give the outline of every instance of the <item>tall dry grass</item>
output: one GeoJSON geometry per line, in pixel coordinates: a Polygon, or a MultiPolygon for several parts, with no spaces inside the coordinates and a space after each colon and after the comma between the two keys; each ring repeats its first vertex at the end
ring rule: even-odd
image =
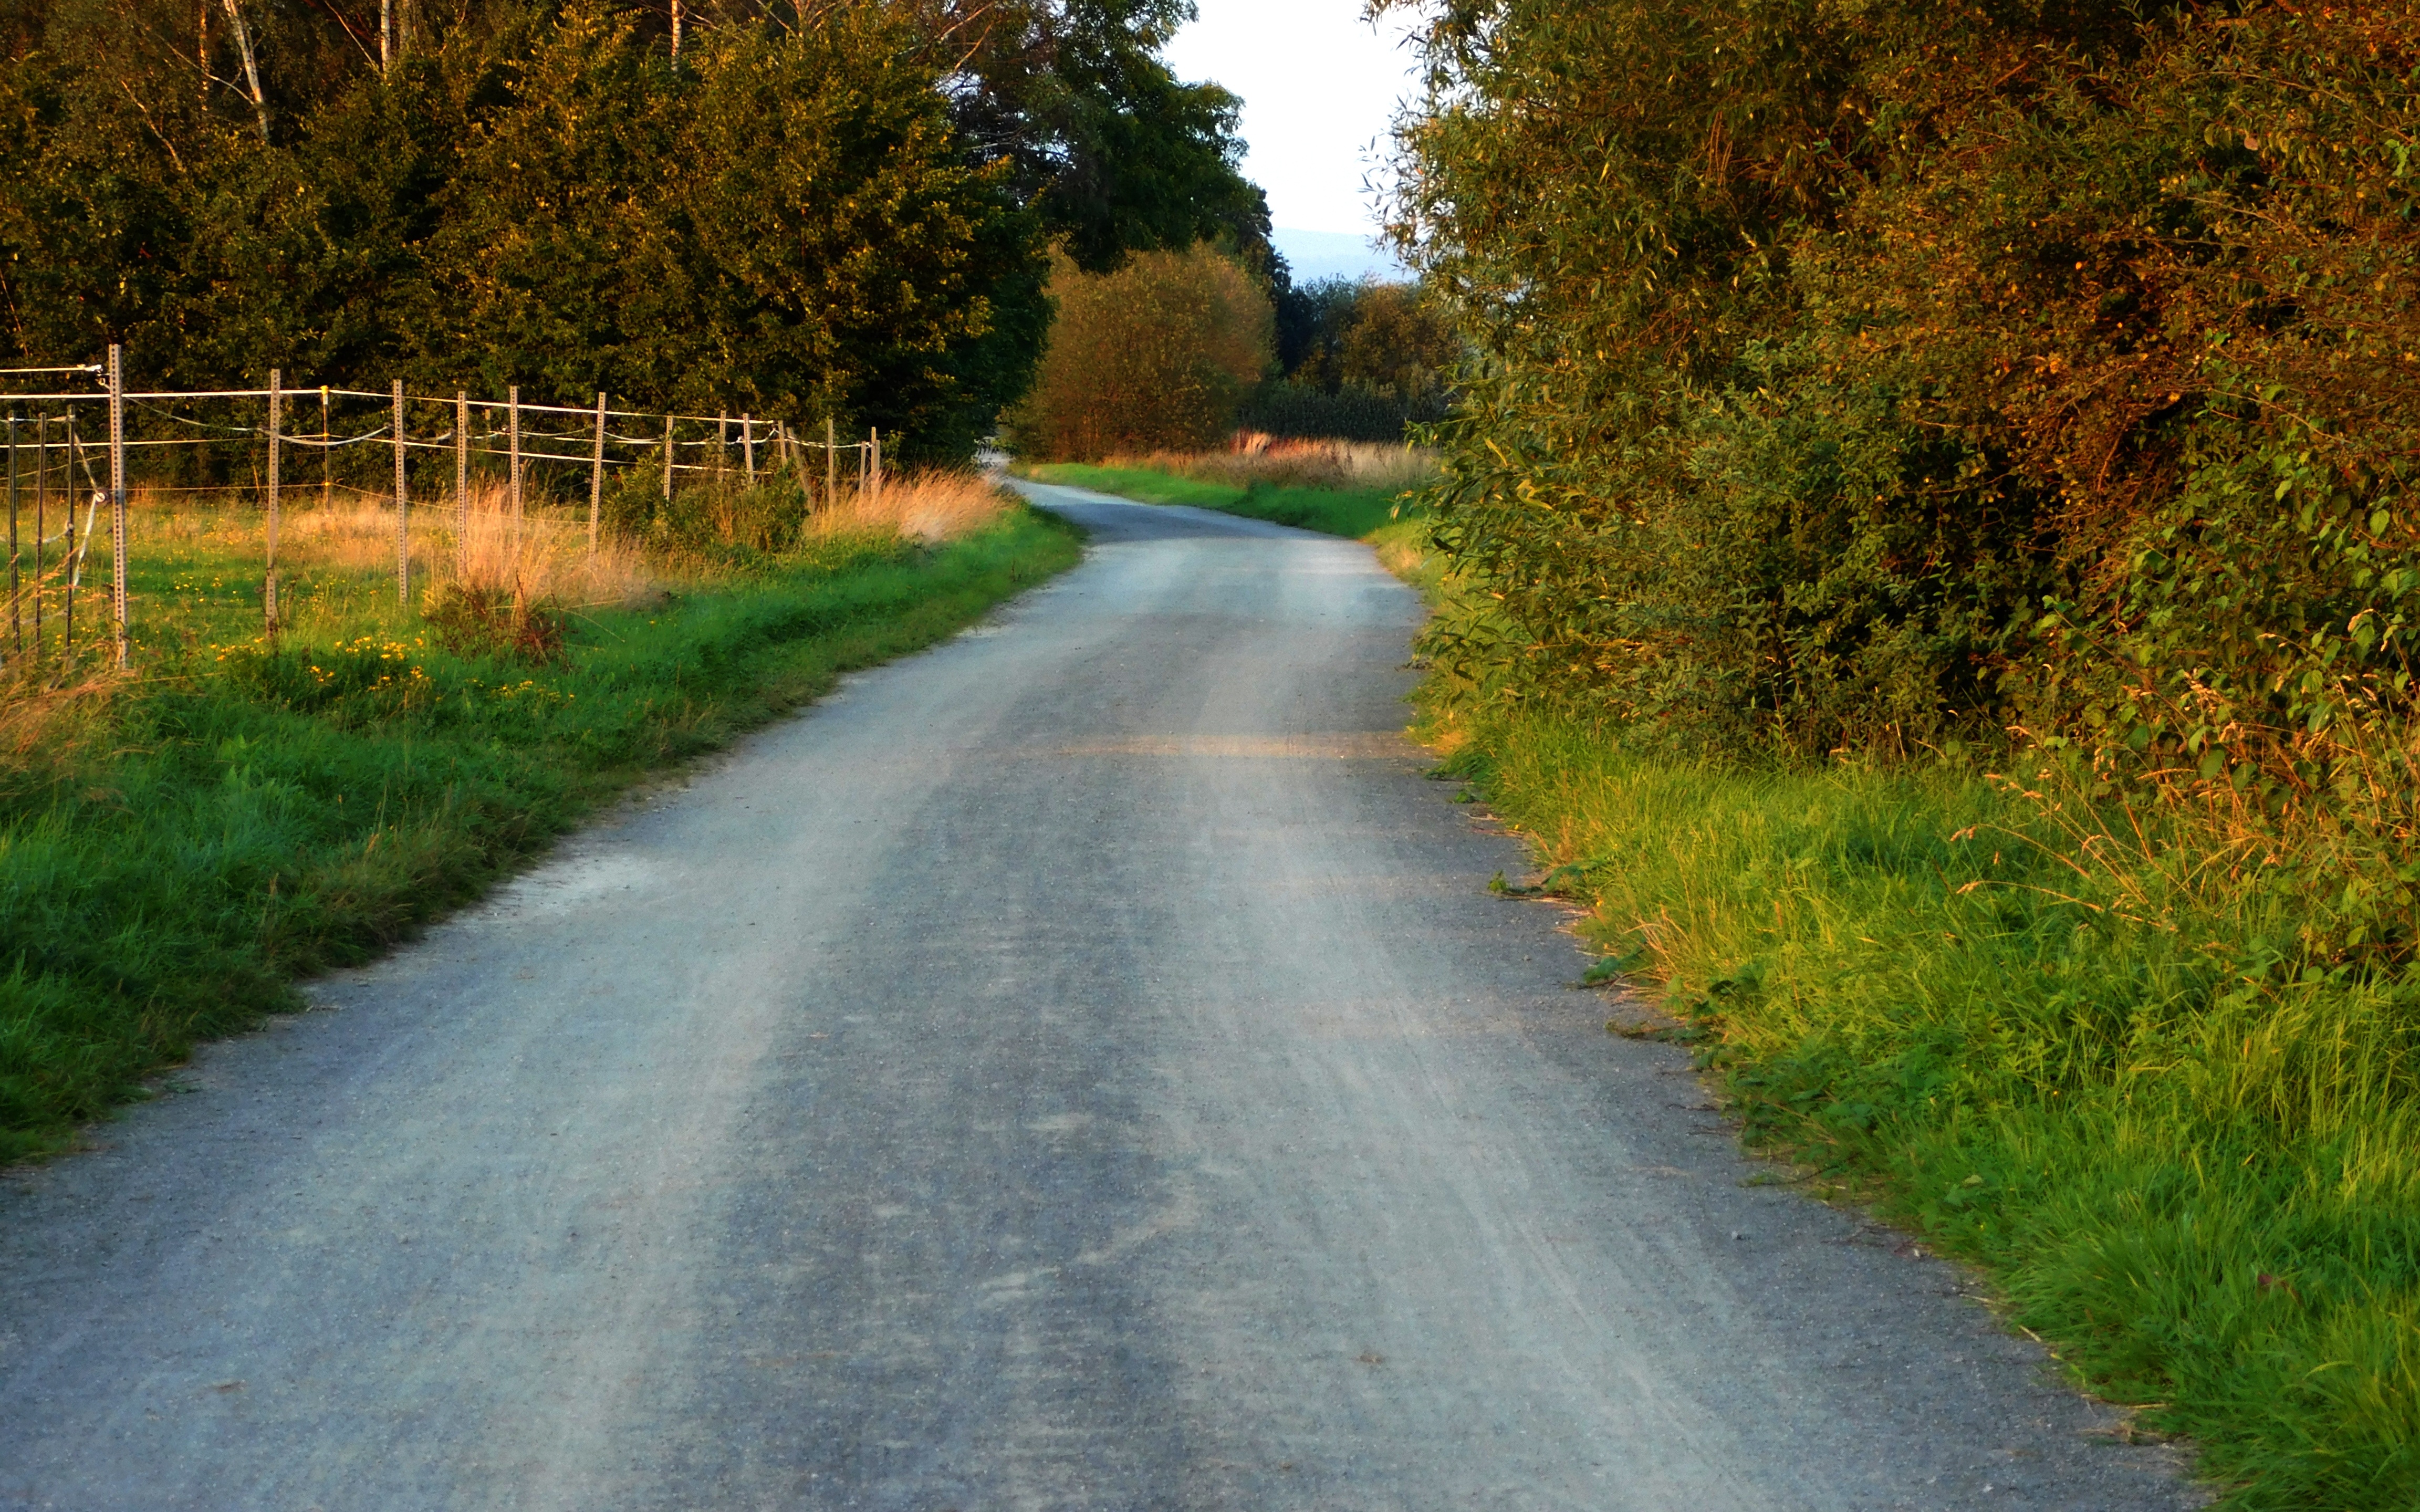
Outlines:
{"type": "Polygon", "coordinates": [[[658,592],[658,578],[642,548],[605,532],[591,552],[585,521],[566,521],[530,510],[515,520],[506,489],[487,487],[473,491],[461,528],[450,532],[449,548],[438,564],[438,588],[447,585],[482,597],[589,608],[641,603],[658,592]]]}
{"type": "Polygon", "coordinates": [[[1399,492],[1424,487],[1437,476],[1438,461],[1435,451],[1404,444],[1276,438],[1258,432],[1239,431],[1227,450],[1192,453],[1158,452],[1146,457],[1110,458],[1103,466],[1142,467],[1204,481],[1241,487],[1308,488],[1349,491],[1399,492]]]}
{"type": "Polygon", "coordinates": [[[836,504],[819,509],[811,517],[811,532],[823,538],[865,533],[888,534],[932,543],[966,537],[999,523],[1012,507],[1012,500],[987,479],[970,471],[936,471],[889,476],[879,491],[845,494],[836,504]]]}

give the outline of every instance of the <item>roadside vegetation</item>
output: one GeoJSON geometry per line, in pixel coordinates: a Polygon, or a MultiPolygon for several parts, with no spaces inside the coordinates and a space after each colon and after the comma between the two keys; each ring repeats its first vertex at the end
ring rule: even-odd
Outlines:
{"type": "Polygon", "coordinates": [[[121,678],[49,664],[0,701],[0,1161],[52,1150],[202,1039],[300,1005],[296,978],[373,956],[546,849],[554,836],[640,775],[701,753],[827,689],[837,675],[931,644],[1076,559],[1073,535],[970,475],[908,479],[810,518],[796,488],[684,491],[670,513],[643,494],[618,500],[623,526],[590,555],[584,528],[533,511],[517,527],[497,493],[478,499],[458,538],[448,509],[426,510],[412,543],[421,587],[409,610],[396,603],[394,513],[379,507],[297,510],[287,521],[285,624],[261,633],[257,511],[138,499],[131,560],[141,636],[136,675],[121,678]]]}
{"type": "Polygon", "coordinates": [[[1416,447],[1340,441],[1279,440],[1247,432],[1228,449],[1109,458],[1098,463],[1066,462],[1027,464],[1019,471],[1041,481],[1077,486],[1152,504],[1192,506],[1371,542],[1391,570],[1431,589],[1437,577],[1435,559],[1426,549],[1427,517],[1417,492],[1437,475],[1435,457],[1416,447]]]}
{"type": "Polygon", "coordinates": [[[1990,1268],[2020,1324],[2149,1432],[2190,1435],[2231,1507],[2377,1509],[2420,1505],[2420,512],[2411,494],[2420,413],[2419,52],[2411,5],[1799,8],[1494,2],[1436,17],[1425,40],[1434,92],[1401,134],[1397,231],[1461,338],[1456,410],[1430,431],[1444,475],[1425,495],[1451,588],[1427,634],[1426,732],[1542,851],[1544,889],[1582,902],[1601,968],[1658,997],[1763,1146],[1990,1268]]]}
{"type": "MultiPolygon", "coordinates": [[[[1223,453],[1240,427],[1249,444],[1236,449],[1278,466],[1332,451],[1337,442],[1401,445],[1416,424],[1444,417],[1458,341],[1431,304],[1410,286],[1328,280],[1295,288],[1280,262],[1266,272],[1231,247],[1203,244],[1145,255],[1106,273],[1058,259],[1048,287],[1055,307],[1033,383],[1006,417],[1002,439],[1025,462],[1101,462],[1110,458],[1223,453]]],[[[1360,487],[1330,478],[1316,486],[1360,487]]]]}

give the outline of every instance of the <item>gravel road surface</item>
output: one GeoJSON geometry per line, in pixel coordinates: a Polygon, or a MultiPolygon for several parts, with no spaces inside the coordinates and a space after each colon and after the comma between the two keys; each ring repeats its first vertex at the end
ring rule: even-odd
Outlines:
{"type": "Polygon", "coordinates": [[[567,844],[552,862],[375,968],[321,983],[316,1010],[206,1052],[165,1096],[95,1131],[98,1149],[0,1180],[0,1507],[127,1509],[1404,1509],[2168,1508],[2198,1504],[2158,1451],[2093,1437],[2110,1415],[2056,1387],[2037,1349],[2000,1332],[1953,1271],[1854,1217],[1762,1184],[1675,1050],[1615,1038],[1552,908],[1489,897],[1488,877],[1523,868],[1517,845],[1475,824],[1399,736],[1417,601],[1356,545],[1228,518],[1034,489],[1095,533],[1087,563],[952,644],[876,672],[567,844]]]}

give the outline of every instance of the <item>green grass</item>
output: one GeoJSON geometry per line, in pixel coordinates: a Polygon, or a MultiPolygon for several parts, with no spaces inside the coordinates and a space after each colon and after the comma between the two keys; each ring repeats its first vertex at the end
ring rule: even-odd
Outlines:
{"type": "Polygon", "coordinates": [[[1349,491],[1302,487],[1277,487],[1260,483],[1241,485],[1186,477],[1150,468],[1074,463],[1047,463],[1032,466],[1028,474],[1041,481],[1079,487],[1152,504],[1193,506],[1352,538],[1365,538],[1393,521],[1396,492],[1387,490],[1349,491]]]}
{"type": "MultiPolygon", "coordinates": [[[[0,1159],[53,1150],[202,1039],[297,1005],[296,978],[375,955],[544,850],[554,836],[640,774],[706,751],[827,689],[839,674],[929,645],[1073,561],[1080,549],[1066,526],[1022,510],[999,528],[934,549],[867,539],[830,542],[634,609],[574,618],[566,664],[544,666],[447,653],[394,603],[392,582],[377,570],[326,571],[295,586],[297,627],[272,651],[256,639],[256,566],[209,539],[167,538],[133,554],[142,676],[51,709],[32,745],[0,772],[0,1159]]],[[[79,627],[106,600],[87,594],[79,627]]]]}
{"type": "Polygon", "coordinates": [[[1191,506],[1370,542],[1389,569],[1433,598],[1438,588],[1441,563],[1426,551],[1426,511],[1414,507],[1398,507],[1399,491],[1385,489],[1355,490],[1233,484],[1184,476],[1154,468],[1078,463],[1040,463],[1020,468],[1020,472],[1040,481],[1083,488],[1148,504],[1191,506]]]}
{"type": "Polygon", "coordinates": [[[1674,1033],[1721,1076],[1753,1142],[1788,1154],[1814,1180],[1868,1201],[1990,1270],[2015,1322],[2047,1339],[2082,1381],[2140,1411],[2145,1427],[2191,1436],[2235,1508],[2407,1510],[2420,1503],[2420,987],[2411,976],[2296,966],[2291,943],[2327,900],[2207,864],[2225,848],[2192,818],[2096,810],[2059,772],[2026,773],[2032,795],[1958,771],[1761,772],[1628,755],[1603,733],[1534,713],[1483,718],[1437,708],[1426,725],[1499,813],[1535,836],[1554,886],[1590,907],[1585,936],[1685,1025],[1674,1033]]]}

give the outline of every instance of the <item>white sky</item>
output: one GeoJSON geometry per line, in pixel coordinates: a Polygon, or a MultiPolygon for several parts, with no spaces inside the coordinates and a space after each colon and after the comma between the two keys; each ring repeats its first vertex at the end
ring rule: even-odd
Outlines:
{"type": "Polygon", "coordinates": [[[1217,82],[1242,98],[1247,176],[1265,189],[1276,226],[1324,232],[1374,232],[1378,223],[1374,200],[1363,191],[1397,106],[1413,89],[1414,55],[1401,41],[1409,23],[1400,16],[1389,18],[1383,33],[1361,20],[1362,0],[1198,0],[1199,19],[1180,31],[1166,55],[1182,80],[1217,82]]]}

